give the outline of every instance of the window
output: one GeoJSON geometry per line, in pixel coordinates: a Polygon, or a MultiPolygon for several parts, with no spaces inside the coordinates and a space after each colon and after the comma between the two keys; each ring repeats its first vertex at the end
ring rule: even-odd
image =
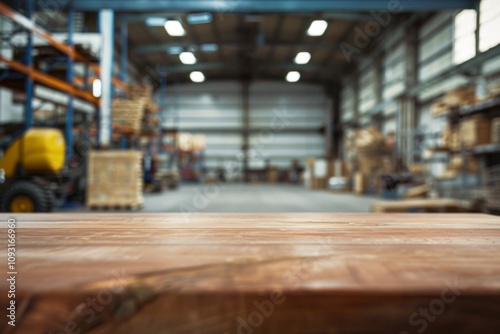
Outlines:
{"type": "Polygon", "coordinates": [[[455,16],[454,33],[454,39],[453,60],[455,64],[460,64],[472,58],[476,55],[476,35],[475,37],[477,14],[475,10],[463,10],[455,16]]]}
{"type": "Polygon", "coordinates": [[[480,42],[479,48],[481,52],[486,51],[494,47],[500,43],[500,2],[497,0],[482,0],[480,4],[480,42]]]}

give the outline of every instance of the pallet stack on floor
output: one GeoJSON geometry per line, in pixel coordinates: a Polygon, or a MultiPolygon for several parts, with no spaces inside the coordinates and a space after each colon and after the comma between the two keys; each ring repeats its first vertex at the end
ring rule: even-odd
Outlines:
{"type": "Polygon", "coordinates": [[[353,191],[358,194],[375,193],[380,190],[380,176],[384,173],[392,172],[392,152],[386,142],[386,136],[375,128],[358,129],[347,139],[346,150],[350,152],[350,163],[353,167],[353,191]]]}
{"type": "Polygon", "coordinates": [[[94,209],[138,209],[143,206],[144,201],[142,191],[143,187],[142,174],[142,152],[129,150],[129,151],[122,150],[120,151],[94,151],[89,153],[88,177],[87,200],[87,207],[94,209]]]}

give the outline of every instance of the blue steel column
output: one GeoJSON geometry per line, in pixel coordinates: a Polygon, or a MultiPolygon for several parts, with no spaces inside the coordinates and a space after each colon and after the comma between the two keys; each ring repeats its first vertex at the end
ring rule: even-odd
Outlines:
{"type": "Polygon", "coordinates": [[[158,152],[161,152],[161,150],[163,139],[163,131],[164,125],[167,121],[167,107],[166,103],[167,95],[167,75],[166,71],[167,69],[165,64],[161,70],[160,86],[159,95],[160,117],[160,132],[158,146],[158,152]]]}
{"type": "MultiPolygon", "coordinates": [[[[126,84],[128,78],[127,74],[128,66],[128,24],[125,20],[121,24],[121,57],[120,76],[120,80],[126,84]]],[[[123,135],[120,140],[120,148],[124,150],[127,149],[127,136],[123,135]]]]}
{"type": "Polygon", "coordinates": [[[128,23],[125,21],[121,23],[121,67],[120,80],[125,83],[127,82],[128,58],[128,23]]]}
{"type": "MultiPolygon", "coordinates": [[[[66,140],[66,158],[68,162],[71,159],[73,150],[73,124],[74,102],[74,96],[70,93],[68,97],[69,98],[68,103],[66,114],[65,138],[66,140]]],[[[68,40],[67,42],[70,47],[73,48],[74,18],[74,12],[71,8],[68,13],[68,40]]],[[[66,79],[69,85],[74,85],[74,56],[70,55],[68,58],[67,69],[67,74],[66,79]]]]}
{"type": "MultiPolygon", "coordinates": [[[[25,121],[25,128],[28,129],[33,126],[33,109],[34,87],[34,82],[33,78],[30,73],[27,78],[25,87],[26,91],[25,121]]],[[[31,69],[33,68],[33,33],[29,30],[27,33],[26,58],[26,66],[31,69]]],[[[32,20],[34,12],[34,0],[26,0],[26,15],[28,19],[32,20]]]]}

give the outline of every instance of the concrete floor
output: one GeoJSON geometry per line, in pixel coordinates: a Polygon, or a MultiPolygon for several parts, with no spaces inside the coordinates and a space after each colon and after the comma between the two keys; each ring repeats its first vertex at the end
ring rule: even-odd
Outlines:
{"type": "Polygon", "coordinates": [[[219,187],[214,185],[203,185],[183,184],[180,188],[174,191],[167,190],[161,194],[145,194],[145,203],[143,212],[279,212],[369,212],[371,204],[375,198],[357,196],[350,193],[335,193],[321,190],[312,191],[298,185],[267,185],[263,184],[253,185],[230,184],[219,187]]]}

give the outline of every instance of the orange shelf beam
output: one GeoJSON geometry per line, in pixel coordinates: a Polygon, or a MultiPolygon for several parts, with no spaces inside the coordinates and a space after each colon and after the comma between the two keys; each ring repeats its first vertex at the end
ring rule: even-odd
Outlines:
{"type": "MultiPolygon", "coordinates": [[[[55,39],[51,34],[35,24],[30,20],[12,9],[6,5],[0,2],[0,13],[26,29],[29,30],[40,37],[44,39],[55,48],[75,60],[86,63],[96,74],[100,75],[101,71],[100,67],[97,64],[93,63],[83,55],[75,51],[73,47],[67,45],[55,39]]],[[[128,94],[128,86],[117,78],[113,77],[112,80],[113,84],[128,94]]]]}
{"type": "Polygon", "coordinates": [[[27,75],[35,81],[39,83],[43,84],[47,86],[85,100],[96,105],[99,105],[100,101],[98,98],[94,97],[91,93],[84,90],[79,89],[71,85],[66,82],[45,74],[45,73],[29,68],[23,64],[16,61],[10,60],[0,56],[0,61],[6,64],[13,69],[26,75],[27,75]]]}

